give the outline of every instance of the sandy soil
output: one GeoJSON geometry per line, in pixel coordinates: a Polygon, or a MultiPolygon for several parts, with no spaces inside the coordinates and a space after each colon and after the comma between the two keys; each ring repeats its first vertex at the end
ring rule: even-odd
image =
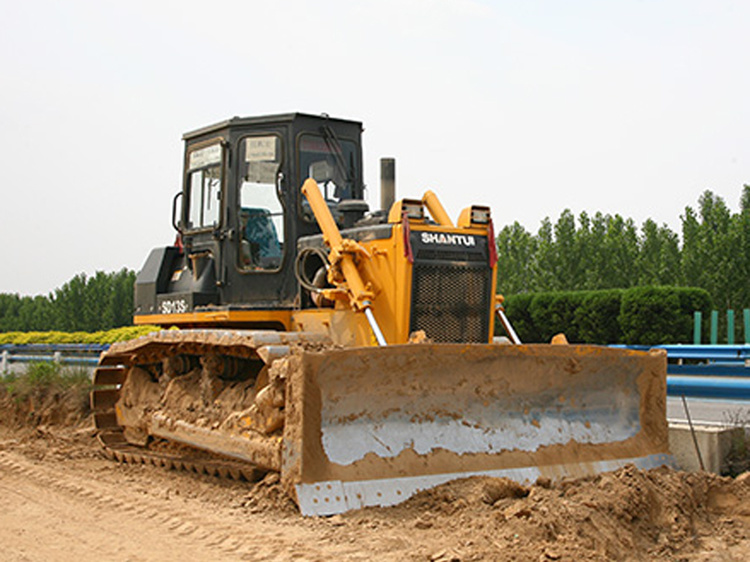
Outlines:
{"type": "MultiPolygon", "coordinates": [[[[328,518],[302,518],[282,492],[273,474],[255,485],[140,465],[120,465],[101,457],[88,420],[41,424],[60,417],[44,415],[38,407],[34,416],[0,415],[0,559],[11,561],[128,561],[149,562],[227,560],[412,560],[416,561],[527,560],[653,560],[702,561],[750,559],[750,474],[732,480],[703,473],[693,474],[664,469],[646,472],[627,467],[613,474],[553,484],[543,481],[527,488],[501,479],[473,479],[455,482],[418,495],[399,507],[366,509],[328,518]]],[[[9,413],[9,405],[0,398],[0,412],[9,413]]]]}

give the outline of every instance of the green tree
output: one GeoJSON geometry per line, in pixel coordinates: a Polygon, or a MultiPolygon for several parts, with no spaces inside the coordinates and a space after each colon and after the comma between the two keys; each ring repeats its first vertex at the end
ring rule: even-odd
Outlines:
{"type": "Polygon", "coordinates": [[[735,306],[738,308],[750,308],[750,185],[744,185],[742,194],[740,200],[740,211],[737,216],[733,218],[733,228],[736,239],[736,249],[737,253],[736,260],[737,267],[736,272],[738,279],[738,286],[735,306]]]}
{"type": "Polygon", "coordinates": [[[136,273],[125,269],[115,273],[96,272],[91,278],[82,273],[75,276],[48,296],[22,297],[16,294],[0,294],[0,331],[46,331],[50,330],[71,331],[100,331],[131,324],[133,304],[133,287],[136,273]]]}
{"type": "Polygon", "coordinates": [[[537,249],[535,261],[537,266],[534,291],[548,291],[559,290],[562,286],[562,282],[557,275],[558,269],[558,249],[555,244],[553,232],[553,226],[549,218],[545,218],[542,222],[536,236],[537,243],[536,244],[537,249]]]}
{"type": "Polygon", "coordinates": [[[554,269],[553,273],[557,290],[573,290],[582,286],[584,276],[582,274],[586,267],[585,258],[580,252],[579,238],[577,234],[576,224],[574,214],[568,209],[564,209],[554,226],[554,242],[552,246],[554,250],[554,269]]]}
{"type": "Polygon", "coordinates": [[[632,219],[625,219],[617,214],[613,217],[607,216],[607,228],[604,240],[604,250],[607,257],[606,262],[606,270],[602,272],[601,283],[596,289],[627,288],[633,286],[637,283],[636,261],[638,254],[638,239],[636,227],[632,219]]]}
{"type": "Polygon", "coordinates": [[[704,288],[710,293],[717,307],[739,309],[750,305],[750,186],[744,185],[740,200],[740,213],[732,214],[723,200],[708,190],[701,195],[696,210],[688,206],[682,216],[682,239],[665,225],[660,226],[648,218],[639,230],[632,219],[597,212],[593,216],[583,211],[576,219],[569,209],[564,210],[554,224],[548,217],[543,220],[536,234],[531,234],[517,222],[502,229],[497,239],[500,259],[498,289],[508,295],[515,293],[626,288],[638,286],[688,286],[704,288]]]}
{"type": "Polygon", "coordinates": [[[84,311],[86,296],[86,275],[82,273],[75,276],[61,287],[54,291],[55,325],[54,329],[65,331],[75,331],[81,329],[84,324],[84,311]]]}
{"type": "Polygon", "coordinates": [[[596,249],[598,244],[593,231],[594,224],[585,211],[580,214],[578,219],[579,225],[575,235],[576,247],[576,251],[580,261],[578,274],[576,282],[577,286],[573,289],[580,290],[585,290],[594,288],[597,284],[596,265],[597,256],[596,249]]]}
{"type": "Polygon", "coordinates": [[[536,266],[537,242],[534,236],[529,233],[521,224],[515,221],[512,225],[504,227],[497,236],[498,254],[498,291],[502,293],[520,294],[528,291],[535,286],[537,274],[535,270],[536,266]]]}
{"type": "Polygon", "coordinates": [[[743,247],[747,229],[742,217],[743,213],[733,216],[723,199],[707,190],[699,198],[699,210],[697,214],[691,207],[687,207],[682,218],[683,241],[682,258],[682,278],[686,285],[704,288],[710,293],[716,306],[724,309],[740,307],[744,304],[748,281],[745,266],[746,260],[743,247]]]}
{"type": "Polygon", "coordinates": [[[678,236],[666,226],[659,227],[653,220],[649,219],[642,226],[638,252],[637,265],[638,278],[637,285],[679,285],[681,280],[680,269],[680,249],[678,236]]]}
{"type": "Polygon", "coordinates": [[[134,287],[136,274],[132,271],[124,268],[112,275],[112,293],[110,303],[112,323],[112,327],[118,327],[128,325],[132,322],[133,309],[134,287]]]}

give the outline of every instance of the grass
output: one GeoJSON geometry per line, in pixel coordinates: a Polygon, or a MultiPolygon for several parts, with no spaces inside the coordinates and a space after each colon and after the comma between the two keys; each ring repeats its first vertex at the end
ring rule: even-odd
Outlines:
{"type": "Polygon", "coordinates": [[[20,373],[7,373],[0,378],[0,387],[17,403],[25,401],[35,396],[42,396],[66,391],[75,388],[80,389],[82,393],[88,394],[92,384],[89,372],[84,368],[63,366],[58,363],[50,362],[34,362],[27,365],[25,370],[20,373]]]}
{"type": "Polygon", "coordinates": [[[732,433],[730,449],[725,460],[726,470],[727,475],[735,477],[744,472],[750,470],[750,437],[748,434],[750,431],[750,410],[746,409],[738,409],[733,411],[724,412],[724,425],[729,428],[738,428],[743,431],[736,431],[732,433]]]}

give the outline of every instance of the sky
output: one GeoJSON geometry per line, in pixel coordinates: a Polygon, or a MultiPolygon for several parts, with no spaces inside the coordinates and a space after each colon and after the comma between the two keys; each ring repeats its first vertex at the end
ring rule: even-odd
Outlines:
{"type": "Polygon", "coordinates": [[[497,0],[228,0],[198,1],[0,0],[0,161],[4,176],[0,191],[0,239],[4,258],[0,276],[0,293],[48,294],[77,274],[140,268],[152,248],[173,243],[172,198],[181,189],[182,133],[232,117],[302,111],[364,121],[365,180],[372,209],[379,206],[379,158],[395,157],[398,197],[419,197],[429,188],[437,193],[451,217],[473,203],[492,206],[496,231],[516,221],[535,233],[546,216],[555,221],[562,211],[619,214],[640,224],[649,218],[680,232],[680,215],[709,188],[737,212],[743,184],[750,183],[750,2],[725,0],[497,0]]]}

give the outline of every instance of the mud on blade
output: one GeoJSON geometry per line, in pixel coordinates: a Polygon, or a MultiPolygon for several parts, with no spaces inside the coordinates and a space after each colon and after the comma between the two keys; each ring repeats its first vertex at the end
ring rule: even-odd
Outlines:
{"type": "Polygon", "coordinates": [[[333,514],[370,505],[391,505],[403,501],[413,493],[455,479],[476,475],[503,476],[520,481],[534,481],[539,475],[554,478],[609,471],[628,463],[648,468],[669,462],[666,414],[666,356],[661,352],[646,353],[590,346],[523,345],[519,346],[427,344],[339,350],[297,355],[288,376],[282,477],[295,494],[303,514],[333,514]]]}

